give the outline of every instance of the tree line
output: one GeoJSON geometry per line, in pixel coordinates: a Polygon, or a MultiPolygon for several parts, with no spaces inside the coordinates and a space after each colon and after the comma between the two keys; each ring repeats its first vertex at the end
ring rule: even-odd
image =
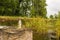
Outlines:
{"type": "Polygon", "coordinates": [[[46,7],[45,9],[46,3],[45,4],[46,0],[0,0],[0,15],[3,16],[21,16],[34,17],[41,16],[42,17],[46,17],[46,13],[47,15],[46,11],[46,7]]]}
{"type": "Polygon", "coordinates": [[[53,19],[60,19],[60,10],[58,13],[54,15],[50,15],[50,18],[53,19]]]}

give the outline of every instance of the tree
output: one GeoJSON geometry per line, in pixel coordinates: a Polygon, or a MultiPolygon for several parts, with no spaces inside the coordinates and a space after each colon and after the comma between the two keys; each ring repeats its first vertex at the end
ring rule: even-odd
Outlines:
{"type": "Polygon", "coordinates": [[[23,16],[32,17],[33,16],[38,17],[36,16],[46,17],[46,10],[45,5],[46,7],[45,1],[47,0],[0,0],[0,15],[13,16],[23,16]]]}
{"type": "Polygon", "coordinates": [[[58,12],[58,19],[60,19],[60,12],[58,12]]]}
{"type": "Polygon", "coordinates": [[[53,19],[54,18],[53,15],[50,15],[50,18],[53,19]]]}
{"type": "Polygon", "coordinates": [[[57,18],[58,20],[58,15],[57,14],[54,15],[56,20],[57,18]]]}
{"type": "Polygon", "coordinates": [[[11,16],[15,15],[15,10],[17,9],[17,5],[18,3],[17,2],[19,1],[15,0],[0,0],[0,15],[4,15],[2,16],[6,15],[7,16],[11,16]]]}
{"type": "Polygon", "coordinates": [[[31,6],[32,0],[23,0],[22,2],[21,0],[19,7],[20,7],[20,11],[19,12],[20,16],[30,16],[30,12],[31,8],[32,4],[31,6]]]}
{"type": "Polygon", "coordinates": [[[46,7],[45,9],[46,3],[45,4],[46,0],[33,0],[33,4],[31,14],[32,12],[32,16],[33,14],[36,18],[36,16],[46,17],[46,7]]]}

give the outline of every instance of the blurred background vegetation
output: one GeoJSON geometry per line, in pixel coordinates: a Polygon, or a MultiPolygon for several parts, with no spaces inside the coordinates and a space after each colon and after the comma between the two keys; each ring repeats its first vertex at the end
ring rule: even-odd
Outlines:
{"type": "Polygon", "coordinates": [[[17,26],[18,24],[18,19],[21,19],[22,21],[22,27],[30,28],[33,29],[34,32],[33,37],[34,35],[33,40],[48,40],[47,33],[48,30],[55,30],[57,34],[57,36],[60,36],[60,13],[59,11],[57,16],[55,13],[54,17],[52,14],[49,18],[45,15],[47,15],[46,6],[47,6],[45,2],[47,1],[45,0],[0,0],[0,27],[1,25],[6,26],[6,25],[9,26],[14,26],[19,27],[17,26]],[[4,20],[5,20],[5,21],[4,22],[4,20]]]}

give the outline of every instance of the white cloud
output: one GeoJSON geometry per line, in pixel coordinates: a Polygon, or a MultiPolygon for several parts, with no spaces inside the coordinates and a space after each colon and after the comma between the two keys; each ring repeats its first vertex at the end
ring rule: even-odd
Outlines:
{"type": "Polygon", "coordinates": [[[54,15],[56,12],[57,14],[59,10],[60,12],[60,0],[46,0],[46,2],[48,6],[46,7],[47,9],[47,14],[48,12],[47,16],[54,15]]]}

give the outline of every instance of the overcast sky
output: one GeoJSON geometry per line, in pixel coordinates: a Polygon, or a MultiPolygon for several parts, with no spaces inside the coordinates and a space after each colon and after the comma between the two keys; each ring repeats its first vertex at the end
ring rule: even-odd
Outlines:
{"type": "Polygon", "coordinates": [[[60,11],[60,0],[46,0],[47,6],[48,4],[47,9],[47,14],[48,12],[47,16],[50,16],[52,14],[53,16],[56,12],[57,15],[58,11],[60,11]]]}

